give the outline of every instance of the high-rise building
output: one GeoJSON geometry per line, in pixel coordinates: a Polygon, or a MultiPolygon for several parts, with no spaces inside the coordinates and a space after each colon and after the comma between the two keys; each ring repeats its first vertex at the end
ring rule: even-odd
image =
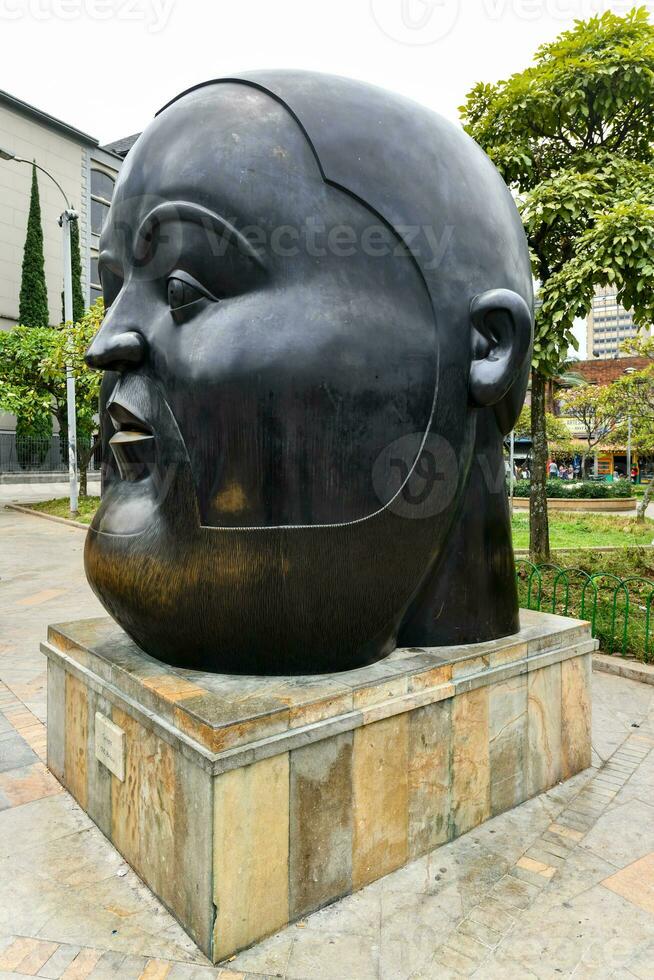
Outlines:
{"type": "Polygon", "coordinates": [[[611,358],[620,355],[620,346],[626,340],[639,332],[634,324],[632,314],[628,312],[618,303],[616,288],[610,285],[596,288],[591,310],[587,318],[587,353],[588,357],[611,358]]]}

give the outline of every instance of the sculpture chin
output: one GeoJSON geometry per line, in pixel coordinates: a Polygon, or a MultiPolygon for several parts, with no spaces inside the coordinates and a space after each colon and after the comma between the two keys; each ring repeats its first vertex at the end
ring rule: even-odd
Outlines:
{"type": "MultiPolygon", "coordinates": [[[[401,508],[385,507],[369,518],[342,525],[295,527],[223,528],[200,526],[189,463],[178,462],[167,484],[155,474],[136,482],[120,480],[111,484],[87,536],[84,561],[89,582],[107,610],[144,651],[157,659],[179,667],[237,674],[314,674],[353,669],[373,662],[392,652],[403,613],[445,545],[467,473],[466,465],[457,470],[457,483],[437,514],[409,520],[401,508]]],[[[474,427],[467,432],[462,458],[469,459],[474,427]]]]}

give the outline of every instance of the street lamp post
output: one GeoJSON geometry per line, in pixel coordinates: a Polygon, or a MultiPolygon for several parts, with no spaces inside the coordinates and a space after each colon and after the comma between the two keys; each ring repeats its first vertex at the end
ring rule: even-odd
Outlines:
{"type": "MultiPolygon", "coordinates": [[[[0,148],[0,159],[33,165],[53,181],[64,198],[66,207],[59,219],[63,235],[64,301],[64,316],[66,323],[73,323],[72,264],[70,223],[77,218],[77,214],[71,207],[65,192],[54,176],[34,161],[19,157],[6,149],[0,148]]],[[[76,430],[75,381],[71,358],[69,358],[66,367],[67,414],[70,511],[75,514],[78,509],[78,487],[76,430]]]]}

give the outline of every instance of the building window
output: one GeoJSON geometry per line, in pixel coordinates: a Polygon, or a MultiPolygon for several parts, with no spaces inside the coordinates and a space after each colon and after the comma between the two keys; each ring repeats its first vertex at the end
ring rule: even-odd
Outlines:
{"type": "Polygon", "coordinates": [[[99,275],[98,266],[98,255],[92,253],[90,265],[90,303],[93,304],[98,298],[102,296],[102,288],[99,275]]]}
{"type": "Polygon", "coordinates": [[[91,230],[93,235],[100,236],[108,212],[114,189],[114,179],[107,174],[98,170],[91,170],[91,230]]]}

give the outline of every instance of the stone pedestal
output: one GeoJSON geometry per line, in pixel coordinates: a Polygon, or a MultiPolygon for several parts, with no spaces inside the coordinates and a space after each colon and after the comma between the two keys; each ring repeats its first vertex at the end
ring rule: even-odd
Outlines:
{"type": "Polygon", "coordinates": [[[170,668],[145,655],[109,617],[52,626],[43,649],[48,658],[48,766],[214,963],[327,903],[356,890],[590,765],[590,688],[592,641],[587,623],[523,610],[521,633],[502,640],[462,647],[399,650],[374,666],[332,675],[263,678],[216,675],[170,668]]]}

